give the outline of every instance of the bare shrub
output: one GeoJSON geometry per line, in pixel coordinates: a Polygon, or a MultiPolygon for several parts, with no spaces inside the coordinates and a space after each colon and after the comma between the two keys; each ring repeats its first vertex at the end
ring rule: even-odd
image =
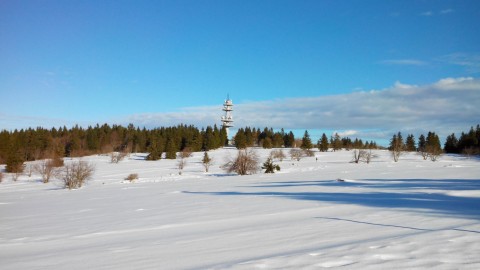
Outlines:
{"type": "Polygon", "coordinates": [[[180,158],[177,163],[177,166],[179,170],[179,173],[181,176],[182,172],[182,171],[186,165],[187,161],[185,158],[180,158]]]}
{"type": "Polygon", "coordinates": [[[398,161],[400,157],[403,153],[403,150],[396,148],[393,150],[391,150],[391,154],[394,160],[394,162],[398,162],[398,161]]]}
{"type": "Polygon", "coordinates": [[[292,160],[295,160],[300,161],[301,159],[304,155],[303,150],[299,149],[292,148],[290,151],[290,156],[292,160]]]}
{"type": "Polygon", "coordinates": [[[208,172],[209,170],[209,168],[213,162],[213,159],[209,157],[208,153],[206,151],[204,154],[203,160],[202,158],[202,163],[205,169],[205,172],[208,172]]]}
{"type": "Polygon", "coordinates": [[[472,145],[471,147],[465,148],[462,150],[462,154],[468,157],[469,159],[472,156],[480,154],[480,152],[478,148],[474,148],[472,145]]]}
{"type": "Polygon", "coordinates": [[[431,161],[435,162],[438,158],[443,152],[442,149],[434,146],[427,146],[426,148],[428,155],[428,156],[431,160],[431,161]]]}
{"type": "Polygon", "coordinates": [[[242,149],[238,151],[237,157],[233,160],[227,162],[223,167],[228,173],[234,172],[240,175],[255,174],[259,169],[258,160],[258,156],[253,149],[242,149]]]}
{"type": "Polygon", "coordinates": [[[124,179],[129,181],[132,182],[138,179],[138,174],[134,173],[130,174],[124,179]]]}
{"type": "Polygon", "coordinates": [[[427,160],[428,156],[429,156],[428,151],[425,150],[425,148],[420,148],[419,150],[419,154],[422,156],[423,160],[427,160]]]}
{"type": "Polygon", "coordinates": [[[48,183],[52,176],[53,177],[54,177],[56,173],[56,169],[53,165],[53,164],[52,160],[44,160],[40,163],[36,164],[33,168],[33,170],[37,173],[41,175],[43,183],[48,183]]]}
{"type": "Polygon", "coordinates": [[[62,179],[64,183],[64,188],[72,189],[81,188],[86,181],[91,178],[95,170],[94,166],[87,162],[79,160],[66,165],[63,172],[62,179]]]}
{"type": "Polygon", "coordinates": [[[277,160],[283,161],[284,158],[286,158],[286,156],[282,149],[278,149],[276,150],[272,150],[270,154],[270,158],[275,159],[279,159],[277,160]]]}
{"type": "Polygon", "coordinates": [[[3,180],[3,174],[4,173],[0,172],[0,184],[3,180]]]}
{"type": "Polygon", "coordinates": [[[18,172],[13,172],[12,175],[12,179],[13,181],[17,181],[19,177],[23,174],[23,171],[19,172],[21,171],[16,171],[18,172]]]}
{"type": "Polygon", "coordinates": [[[314,157],[315,155],[314,151],[313,151],[309,149],[303,149],[303,156],[310,157],[314,157]]]}
{"type": "Polygon", "coordinates": [[[353,154],[353,162],[358,164],[359,162],[365,160],[366,150],[360,149],[354,149],[353,154]]]}
{"type": "Polygon", "coordinates": [[[50,162],[51,166],[58,168],[58,167],[62,167],[64,166],[64,162],[63,158],[62,158],[58,155],[54,155],[50,162]]]}
{"type": "Polygon", "coordinates": [[[362,160],[368,164],[372,161],[371,160],[378,157],[378,155],[372,153],[371,149],[367,150],[369,151],[364,150],[365,152],[364,156],[363,154],[362,160]]]}
{"type": "Polygon", "coordinates": [[[127,153],[122,151],[123,152],[111,152],[110,155],[110,159],[111,163],[118,163],[124,159],[127,155],[127,153]]]}
{"type": "Polygon", "coordinates": [[[192,156],[192,151],[189,147],[185,147],[182,151],[182,152],[179,153],[179,157],[183,159],[188,158],[192,156]]]}

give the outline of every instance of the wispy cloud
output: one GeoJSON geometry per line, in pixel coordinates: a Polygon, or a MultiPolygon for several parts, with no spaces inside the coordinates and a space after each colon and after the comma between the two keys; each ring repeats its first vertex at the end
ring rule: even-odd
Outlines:
{"type": "Polygon", "coordinates": [[[423,12],[419,15],[424,16],[433,16],[433,12],[431,11],[426,11],[424,12],[423,12]]]}
{"type": "MultiPolygon", "coordinates": [[[[430,131],[435,131],[445,136],[455,131],[461,131],[478,124],[480,112],[480,79],[468,78],[446,78],[432,84],[420,86],[396,82],[394,86],[386,89],[356,92],[348,94],[303,98],[293,98],[236,104],[234,113],[235,125],[239,127],[247,126],[258,127],[268,126],[273,128],[343,130],[354,131],[355,136],[368,136],[380,139],[384,136],[388,136],[397,131],[402,131],[416,134],[430,131]]],[[[142,114],[129,117],[125,122],[132,122],[138,125],[152,126],[167,125],[175,125],[179,123],[194,124],[198,126],[205,126],[214,123],[220,125],[221,105],[209,107],[186,108],[179,112],[160,114],[142,114]]]]}
{"type": "Polygon", "coordinates": [[[391,59],[389,60],[384,60],[379,62],[380,64],[389,65],[408,65],[421,66],[429,64],[427,62],[415,59],[391,59]]]}
{"type": "Polygon", "coordinates": [[[450,8],[445,9],[441,10],[438,12],[431,11],[431,10],[420,13],[421,16],[425,16],[428,17],[436,15],[444,15],[449,14],[454,12],[454,10],[450,8]]]}
{"type": "Polygon", "coordinates": [[[480,54],[478,53],[452,53],[454,54],[450,54],[439,57],[438,60],[444,62],[454,65],[462,66],[465,67],[466,71],[473,74],[476,73],[480,73],[480,54]]]}
{"type": "Polygon", "coordinates": [[[445,15],[443,14],[448,14],[454,12],[454,10],[449,8],[450,9],[445,9],[440,11],[440,14],[445,15]]]}

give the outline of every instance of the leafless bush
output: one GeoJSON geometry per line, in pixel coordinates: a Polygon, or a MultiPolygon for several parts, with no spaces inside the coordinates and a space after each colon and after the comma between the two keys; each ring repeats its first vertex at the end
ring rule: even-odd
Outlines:
{"type": "Polygon", "coordinates": [[[286,158],[286,156],[282,149],[278,149],[276,150],[272,150],[270,154],[270,158],[275,159],[279,159],[277,160],[283,161],[284,158],[286,158]]]}
{"type": "Polygon", "coordinates": [[[303,154],[302,152],[303,156],[310,157],[314,157],[315,155],[314,151],[313,151],[309,149],[303,149],[303,154]]]}
{"type": "Polygon", "coordinates": [[[360,149],[354,149],[353,154],[353,162],[356,163],[360,163],[358,162],[365,160],[366,150],[360,149]]]}
{"type": "Polygon", "coordinates": [[[3,180],[3,174],[4,173],[0,172],[0,184],[3,180]]]}
{"type": "Polygon", "coordinates": [[[63,158],[62,158],[58,155],[54,155],[50,162],[51,162],[51,166],[58,168],[58,167],[62,167],[64,166],[64,162],[63,158]]]}
{"type": "Polygon", "coordinates": [[[300,161],[301,159],[304,155],[303,150],[299,149],[292,148],[290,151],[290,156],[292,160],[295,160],[300,161]]]}
{"type": "Polygon", "coordinates": [[[422,156],[423,160],[427,160],[427,159],[429,155],[425,148],[421,148],[417,151],[419,151],[418,153],[422,156]]]}
{"type": "Polygon", "coordinates": [[[370,163],[373,158],[377,158],[378,156],[372,153],[371,148],[370,150],[360,149],[354,149],[353,154],[353,158],[352,162],[357,163],[364,162],[368,164],[370,163]]]}
{"type": "Polygon", "coordinates": [[[229,173],[235,172],[240,175],[255,174],[259,169],[259,164],[258,166],[259,161],[258,156],[253,149],[242,149],[238,151],[237,157],[233,160],[229,161],[222,167],[229,173]]]}
{"type": "Polygon", "coordinates": [[[30,164],[29,164],[25,166],[25,170],[27,175],[29,176],[27,177],[31,177],[32,174],[34,170],[33,166],[34,168],[34,166],[30,164]]]}
{"type": "Polygon", "coordinates": [[[41,175],[43,183],[48,183],[51,178],[55,176],[57,170],[53,165],[53,164],[52,160],[44,160],[40,163],[36,164],[33,168],[33,170],[37,173],[41,175]]]}
{"type": "Polygon", "coordinates": [[[18,172],[13,172],[12,175],[12,179],[13,181],[17,181],[19,177],[23,174],[23,171],[16,171],[18,172]]]}
{"type": "Polygon", "coordinates": [[[80,188],[87,180],[91,178],[95,170],[94,166],[88,162],[82,161],[77,161],[66,165],[63,172],[62,178],[64,182],[64,187],[70,189],[80,188]]]}
{"type": "Polygon", "coordinates": [[[138,179],[138,174],[134,173],[130,174],[124,179],[130,181],[130,182],[134,182],[133,181],[138,179]]]}
{"type": "Polygon", "coordinates": [[[480,152],[478,148],[470,147],[466,148],[465,147],[462,151],[462,154],[468,157],[469,158],[474,155],[476,155],[480,154],[480,152]]]}
{"type": "Polygon", "coordinates": [[[179,153],[179,157],[183,159],[188,158],[192,156],[192,151],[189,147],[185,147],[182,151],[182,152],[179,153]]]}
{"type": "Polygon", "coordinates": [[[400,157],[403,153],[403,150],[399,148],[393,148],[395,149],[391,150],[391,154],[394,160],[394,162],[398,162],[398,161],[400,157]]]}
{"type": "Polygon", "coordinates": [[[427,146],[426,148],[428,155],[428,156],[431,160],[431,161],[435,162],[438,158],[443,152],[439,147],[431,146],[427,146]]]}
{"type": "Polygon", "coordinates": [[[127,153],[122,151],[123,152],[111,152],[110,155],[110,159],[111,163],[118,163],[124,159],[127,155],[127,153]]]}
{"type": "Polygon", "coordinates": [[[362,158],[364,162],[366,162],[368,165],[371,161],[371,160],[378,157],[378,155],[372,153],[371,149],[367,151],[365,150],[364,149],[365,153],[362,158]]]}
{"type": "Polygon", "coordinates": [[[187,161],[185,158],[180,158],[177,163],[177,164],[179,171],[180,176],[182,173],[182,171],[186,165],[187,161]]]}

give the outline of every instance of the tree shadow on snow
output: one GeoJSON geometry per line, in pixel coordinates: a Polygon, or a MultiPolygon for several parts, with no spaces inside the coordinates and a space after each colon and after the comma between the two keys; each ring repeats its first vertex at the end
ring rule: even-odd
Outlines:
{"type": "Polygon", "coordinates": [[[310,186],[322,186],[333,187],[337,186],[352,187],[378,188],[395,189],[416,189],[439,190],[455,191],[474,190],[480,190],[480,179],[400,179],[362,179],[360,180],[344,180],[340,181],[336,180],[302,181],[278,182],[269,182],[261,183],[252,187],[268,188],[272,188],[310,186]]]}
{"type": "Polygon", "coordinates": [[[480,198],[476,197],[463,197],[455,196],[439,193],[430,193],[415,189],[466,190],[478,190],[480,180],[441,180],[415,179],[413,180],[391,180],[397,183],[380,183],[376,182],[371,184],[362,182],[310,181],[271,183],[273,185],[255,186],[251,186],[257,188],[261,187],[270,188],[286,187],[295,186],[329,186],[333,185],[338,186],[363,186],[371,188],[388,188],[392,189],[399,188],[412,189],[401,192],[371,192],[359,191],[355,193],[351,189],[347,192],[282,192],[276,191],[254,192],[184,192],[192,194],[201,194],[223,196],[254,196],[277,197],[298,200],[302,200],[335,203],[342,204],[352,204],[372,207],[406,209],[417,211],[424,213],[437,214],[463,217],[473,219],[480,219],[480,198]],[[458,187],[464,185],[466,187],[458,187]],[[408,182],[408,184],[402,182],[408,182]]]}

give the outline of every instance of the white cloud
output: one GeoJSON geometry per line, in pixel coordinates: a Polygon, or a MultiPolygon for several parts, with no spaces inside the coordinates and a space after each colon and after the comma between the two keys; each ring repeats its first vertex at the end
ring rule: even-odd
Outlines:
{"type": "Polygon", "coordinates": [[[336,131],[333,133],[339,133],[337,134],[341,137],[351,137],[359,133],[358,131],[354,130],[347,130],[343,131],[336,131]]]}
{"type": "Polygon", "coordinates": [[[426,11],[422,13],[419,15],[426,16],[432,16],[433,14],[433,12],[431,11],[426,11]]]}
{"type": "MultiPolygon", "coordinates": [[[[445,136],[453,132],[458,132],[466,130],[471,126],[479,123],[480,109],[480,79],[469,78],[446,78],[432,84],[420,86],[404,84],[397,82],[390,88],[365,92],[355,92],[348,94],[302,98],[290,98],[239,104],[235,104],[233,113],[236,127],[252,126],[262,128],[266,126],[275,128],[341,130],[359,137],[366,136],[378,138],[399,131],[416,134],[434,131],[445,136]]],[[[125,123],[132,122],[138,125],[152,126],[167,125],[175,125],[180,123],[193,124],[201,127],[215,123],[220,126],[221,107],[220,103],[219,106],[187,108],[179,112],[135,115],[128,118],[125,123]]]]}
{"type": "MultiPolygon", "coordinates": [[[[354,92],[347,94],[299,98],[289,98],[270,100],[258,102],[234,103],[233,115],[235,127],[243,127],[248,126],[261,128],[266,127],[305,130],[336,130],[359,138],[388,139],[392,134],[397,132],[419,134],[434,131],[444,138],[449,134],[468,130],[473,125],[480,124],[480,79],[471,77],[445,78],[428,85],[413,85],[396,82],[390,88],[367,91],[354,92]]],[[[204,127],[215,124],[221,126],[222,106],[221,100],[217,106],[207,106],[184,108],[176,112],[160,113],[143,113],[110,120],[105,122],[127,125],[129,123],[146,128],[184,124],[204,127]]],[[[57,119],[47,119],[23,118],[0,114],[0,127],[9,128],[8,122],[22,123],[28,126],[46,125],[57,126],[64,125],[65,121],[57,119]]]]}

